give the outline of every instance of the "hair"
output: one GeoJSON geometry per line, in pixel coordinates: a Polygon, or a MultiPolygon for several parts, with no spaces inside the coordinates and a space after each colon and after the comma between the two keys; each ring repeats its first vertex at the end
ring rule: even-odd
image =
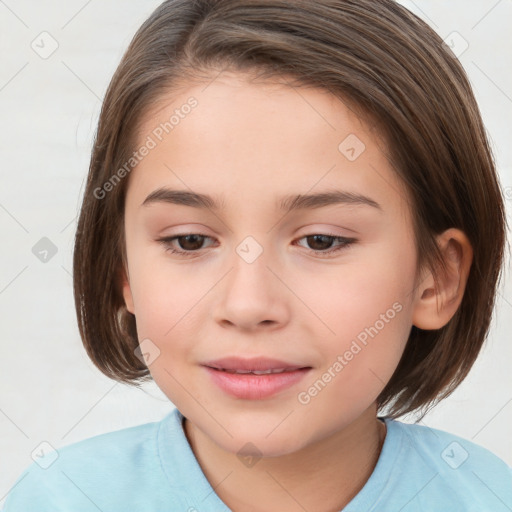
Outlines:
{"type": "Polygon", "coordinates": [[[213,70],[228,69],[247,74],[258,72],[261,78],[286,77],[296,86],[310,86],[326,90],[354,106],[386,137],[390,162],[407,190],[413,221],[419,270],[427,266],[438,284],[438,274],[446,267],[435,236],[452,227],[463,230],[473,247],[473,260],[461,304],[449,322],[438,330],[422,330],[413,325],[403,354],[395,371],[376,401],[379,409],[388,408],[388,417],[397,417],[421,409],[426,410],[453,392],[471,369],[488,334],[504,257],[506,220],[503,197],[481,115],[463,67],[438,36],[425,22],[393,0],[167,0],[158,7],[137,31],[112,78],[103,103],[94,142],[88,176],[76,232],[73,261],[74,296],[80,334],[86,350],[93,363],[108,377],[136,386],[152,378],[147,367],[135,354],[138,343],[135,316],[126,310],[120,282],[127,262],[124,232],[124,206],[128,179],[118,180],[112,190],[101,199],[96,192],[130,159],[136,146],[140,123],[163,97],[192,81],[212,79],[213,70]]]}

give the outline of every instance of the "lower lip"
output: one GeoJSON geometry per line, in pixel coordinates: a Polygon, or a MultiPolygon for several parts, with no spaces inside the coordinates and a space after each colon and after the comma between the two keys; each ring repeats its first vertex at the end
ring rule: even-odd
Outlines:
{"type": "Polygon", "coordinates": [[[260,375],[252,374],[236,374],[214,369],[210,367],[205,367],[215,384],[220,387],[223,391],[237,398],[255,400],[267,398],[296,384],[309,372],[310,368],[306,368],[292,371],[273,374],[264,374],[260,375]]]}

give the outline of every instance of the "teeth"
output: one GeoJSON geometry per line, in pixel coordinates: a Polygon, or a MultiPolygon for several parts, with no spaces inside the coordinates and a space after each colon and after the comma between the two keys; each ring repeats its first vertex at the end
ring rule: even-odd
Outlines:
{"type": "Polygon", "coordinates": [[[229,373],[244,374],[248,374],[250,373],[258,375],[269,374],[274,374],[281,373],[287,370],[283,369],[279,369],[257,370],[230,370],[226,369],[222,371],[225,371],[229,373]]]}

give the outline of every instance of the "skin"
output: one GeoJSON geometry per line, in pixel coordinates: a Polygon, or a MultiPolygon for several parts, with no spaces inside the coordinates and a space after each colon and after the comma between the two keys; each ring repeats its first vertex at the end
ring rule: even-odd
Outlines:
{"type": "MultiPolygon", "coordinates": [[[[217,495],[235,512],[284,511],[339,511],[359,492],[374,470],[385,435],[384,425],[377,418],[376,399],[397,366],[412,325],[425,329],[439,329],[451,319],[460,304],[472,259],[472,249],[465,234],[453,228],[438,237],[450,268],[436,288],[428,270],[415,282],[417,256],[413,241],[412,219],[406,192],[386,158],[386,143],[343,103],[324,90],[311,88],[293,89],[281,81],[249,82],[246,75],[224,72],[208,85],[193,83],[188,87],[166,95],[142,122],[139,132],[140,143],[192,95],[199,103],[130,173],[125,210],[125,229],[128,266],[122,284],[127,309],[136,316],[139,340],[149,338],[160,352],[148,368],[156,383],[186,418],[184,429],[196,457],[217,495]],[[244,400],[230,397],[212,383],[201,363],[230,355],[274,357],[313,368],[307,377],[292,387],[264,400],[244,400]],[[338,189],[365,194],[380,204],[382,210],[362,205],[340,204],[283,214],[276,207],[277,198],[289,194],[313,193],[338,189]],[[366,327],[373,326],[397,302],[402,308],[322,390],[305,405],[296,396],[318,380],[366,327]],[[224,198],[224,207],[218,211],[163,203],[140,206],[153,190],[165,186],[224,198]],[[186,233],[205,235],[191,259],[168,252],[158,238],[186,233]],[[340,245],[338,241],[316,245],[306,236],[328,233],[358,240],[325,258],[321,252],[340,245]],[[264,250],[250,265],[235,250],[247,236],[253,237],[264,250]],[[352,162],[337,147],[351,133],[365,143],[365,150],[352,162]],[[257,447],[262,458],[248,468],[236,454],[248,441],[257,447]]],[[[194,244],[182,239],[171,243],[175,249],[194,251],[194,244]]]]}

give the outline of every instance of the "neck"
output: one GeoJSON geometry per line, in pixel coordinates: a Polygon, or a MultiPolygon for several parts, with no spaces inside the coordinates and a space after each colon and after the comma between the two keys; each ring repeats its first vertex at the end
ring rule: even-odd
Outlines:
{"type": "Polygon", "coordinates": [[[345,428],[295,452],[277,457],[263,457],[253,466],[245,467],[235,454],[224,450],[188,420],[184,424],[186,434],[192,449],[206,477],[222,501],[234,512],[269,512],[285,510],[291,512],[309,510],[325,512],[336,512],[342,510],[362,488],[372,473],[378,460],[386,434],[385,425],[376,418],[376,406],[374,404],[356,420],[345,428]]]}

